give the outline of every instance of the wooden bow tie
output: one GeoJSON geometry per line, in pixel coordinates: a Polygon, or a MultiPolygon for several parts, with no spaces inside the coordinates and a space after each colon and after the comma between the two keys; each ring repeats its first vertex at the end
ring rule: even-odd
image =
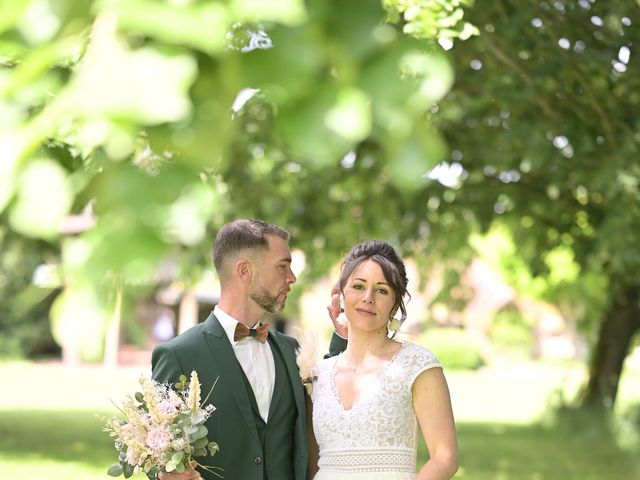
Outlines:
{"type": "Polygon", "coordinates": [[[266,342],[268,335],[269,324],[263,324],[256,329],[250,329],[242,323],[238,323],[235,330],[234,337],[234,341],[238,341],[250,336],[255,338],[262,343],[266,342]]]}

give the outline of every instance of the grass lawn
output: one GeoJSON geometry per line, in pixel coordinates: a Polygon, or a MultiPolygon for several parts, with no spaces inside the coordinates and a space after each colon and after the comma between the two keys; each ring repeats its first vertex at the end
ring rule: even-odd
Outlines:
{"type": "Polygon", "coordinates": [[[44,410],[19,410],[15,411],[1,410],[0,416],[0,477],[13,480],[34,480],[38,479],[55,480],[93,480],[109,478],[106,474],[106,470],[116,457],[111,441],[106,433],[101,431],[101,423],[92,412],[84,411],[44,410]]]}
{"type": "MultiPolygon", "coordinates": [[[[525,376],[511,371],[473,374],[451,372],[448,377],[457,414],[461,468],[457,480],[629,480],[640,477],[640,459],[638,446],[622,449],[610,435],[595,426],[588,417],[567,418],[554,425],[539,420],[548,406],[547,397],[557,386],[548,370],[542,374],[528,370],[525,376]]],[[[106,470],[115,458],[115,451],[107,434],[101,431],[101,421],[94,416],[96,412],[109,416],[116,413],[115,407],[110,407],[109,397],[117,400],[135,388],[137,376],[145,369],[128,369],[106,370],[95,368],[66,369],[52,365],[0,364],[0,384],[4,385],[0,398],[0,478],[15,480],[107,480],[106,470]]],[[[632,404],[629,393],[637,394],[639,376],[634,374],[623,390],[622,404],[632,404]]],[[[421,462],[427,456],[423,445],[420,452],[421,462]]],[[[562,374],[555,379],[566,382],[566,375],[562,374]]]]}

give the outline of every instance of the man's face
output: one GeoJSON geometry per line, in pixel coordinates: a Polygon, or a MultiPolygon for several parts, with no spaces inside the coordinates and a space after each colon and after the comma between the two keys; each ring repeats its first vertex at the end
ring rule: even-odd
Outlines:
{"type": "Polygon", "coordinates": [[[275,235],[267,235],[269,249],[256,259],[256,272],[249,297],[268,313],[277,313],[284,308],[291,285],[298,280],[291,270],[291,255],[287,241],[275,235]]]}

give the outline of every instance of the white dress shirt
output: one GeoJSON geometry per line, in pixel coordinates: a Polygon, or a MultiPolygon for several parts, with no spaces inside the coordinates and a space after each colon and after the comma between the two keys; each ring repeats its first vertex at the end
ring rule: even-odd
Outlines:
{"type": "MultiPolygon", "coordinates": [[[[261,343],[256,338],[249,336],[239,341],[234,341],[234,337],[236,326],[239,322],[217,306],[214,309],[214,314],[219,321],[229,339],[235,354],[252,388],[261,417],[267,423],[269,410],[275,382],[275,366],[272,352],[268,341],[261,343]]],[[[255,325],[255,329],[261,324],[255,325]]]]}

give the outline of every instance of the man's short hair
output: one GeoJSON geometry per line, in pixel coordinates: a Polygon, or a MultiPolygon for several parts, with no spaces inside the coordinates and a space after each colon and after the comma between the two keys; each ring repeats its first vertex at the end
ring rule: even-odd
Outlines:
{"type": "Polygon", "coordinates": [[[247,219],[238,219],[224,225],[218,232],[214,241],[212,252],[212,258],[214,265],[219,277],[223,277],[226,261],[234,259],[242,252],[251,251],[268,250],[268,244],[266,235],[275,235],[289,242],[290,235],[288,231],[276,225],[267,223],[261,220],[247,219]]]}

